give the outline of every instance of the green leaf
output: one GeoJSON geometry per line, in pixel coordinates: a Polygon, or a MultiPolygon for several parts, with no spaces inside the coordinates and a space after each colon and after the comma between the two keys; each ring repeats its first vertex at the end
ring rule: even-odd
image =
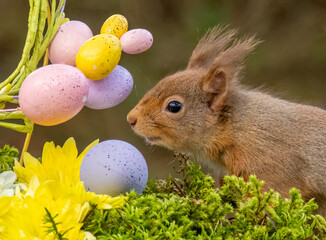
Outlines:
{"type": "Polygon", "coordinates": [[[19,160],[18,159],[19,150],[14,147],[10,147],[9,145],[5,145],[1,150],[0,148],[0,173],[5,171],[9,171],[12,170],[14,163],[15,160],[19,160]]]}

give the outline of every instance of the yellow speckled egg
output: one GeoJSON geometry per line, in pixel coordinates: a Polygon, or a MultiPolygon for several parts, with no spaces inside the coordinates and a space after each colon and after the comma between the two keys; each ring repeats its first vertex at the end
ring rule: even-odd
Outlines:
{"type": "Polygon", "coordinates": [[[83,72],[86,77],[92,80],[98,80],[103,78],[110,74],[119,62],[121,55],[121,47],[120,40],[116,36],[109,34],[100,34],[93,37],[84,43],[77,54],[76,59],[76,65],[79,70],[83,72]]]}
{"type": "Polygon", "coordinates": [[[118,14],[114,14],[116,15],[113,15],[106,20],[102,26],[101,29],[100,33],[103,34],[110,34],[114,35],[120,39],[121,36],[128,31],[128,22],[126,18],[122,15],[118,14]]]}

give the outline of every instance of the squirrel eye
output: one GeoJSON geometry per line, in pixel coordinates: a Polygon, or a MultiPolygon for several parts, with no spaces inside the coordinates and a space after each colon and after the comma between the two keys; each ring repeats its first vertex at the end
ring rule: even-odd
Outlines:
{"type": "Polygon", "coordinates": [[[180,111],[182,108],[182,104],[180,102],[176,101],[172,101],[167,105],[166,109],[168,109],[166,110],[172,113],[176,113],[180,111]]]}

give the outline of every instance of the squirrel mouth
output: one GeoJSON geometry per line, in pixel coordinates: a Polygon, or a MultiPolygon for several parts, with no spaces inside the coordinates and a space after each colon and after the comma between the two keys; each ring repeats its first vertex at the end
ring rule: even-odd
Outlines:
{"type": "Polygon", "coordinates": [[[147,137],[145,138],[148,143],[152,143],[158,141],[162,139],[160,136],[154,136],[150,137],[147,137]]]}

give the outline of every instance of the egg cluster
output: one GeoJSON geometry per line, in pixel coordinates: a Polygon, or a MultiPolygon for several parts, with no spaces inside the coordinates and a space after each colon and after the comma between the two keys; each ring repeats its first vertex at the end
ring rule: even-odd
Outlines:
{"type": "Polygon", "coordinates": [[[20,89],[19,96],[19,103],[23,112],[30,120],[39,125],[50,126],[62,123],[74,117],[85,105],[90,108],[95,109],[103,109],[115,106],[125,100],[129,95],[133,86],[133,80],[132,76],[127,69],[118,65],[121,57],[122,51],[128,54],[135,54],[143,52],[149,49],[153,42],[153,38],[150,32],[144,29],[135,29],[128,31],[128,21],[123,15],[115,14],[106,20],[102,26],[99,34],[94,36],[91,29],[84,23],[80,21],[70,21],[61,25],[49,46],[49,58],[52,64],[39,68],[29,75],[24,81],[20,89]]]}
{"type": "MultiPolygon", "coordinates": [[[[70,21],[61,25],[49,46],[48,50],[49,58],[52,64],[40,68],[31,73],[24,81],[19,91],[19,103],[23,112],[30,120],[39,125],[50,126],[62,123],[74,117],[85,106],[94,109],[103,109],[116,106],[128,97],[133,87],[133,79],[128,70],[118,64],[120,60],[122,52],[133,54],[144,52],[152,46],[153,36],[146,29],[135,29],[128,32],[128,22],[124,16],[116,14],[107,19],[102,26],[100,33],[94,37],[92,31],[85,23],[78,21],[70,21]]],[[[117,140],[108,140],[95,145],[84,158],[80,170],[80,176],[85,185],[87,191],[91,191],[102,194],[119,195],[134,189],[139,193],[143,191],[146,185],[148,177],[148,171],[145,159],[137,149],[128,143],[117,140]]]]}

